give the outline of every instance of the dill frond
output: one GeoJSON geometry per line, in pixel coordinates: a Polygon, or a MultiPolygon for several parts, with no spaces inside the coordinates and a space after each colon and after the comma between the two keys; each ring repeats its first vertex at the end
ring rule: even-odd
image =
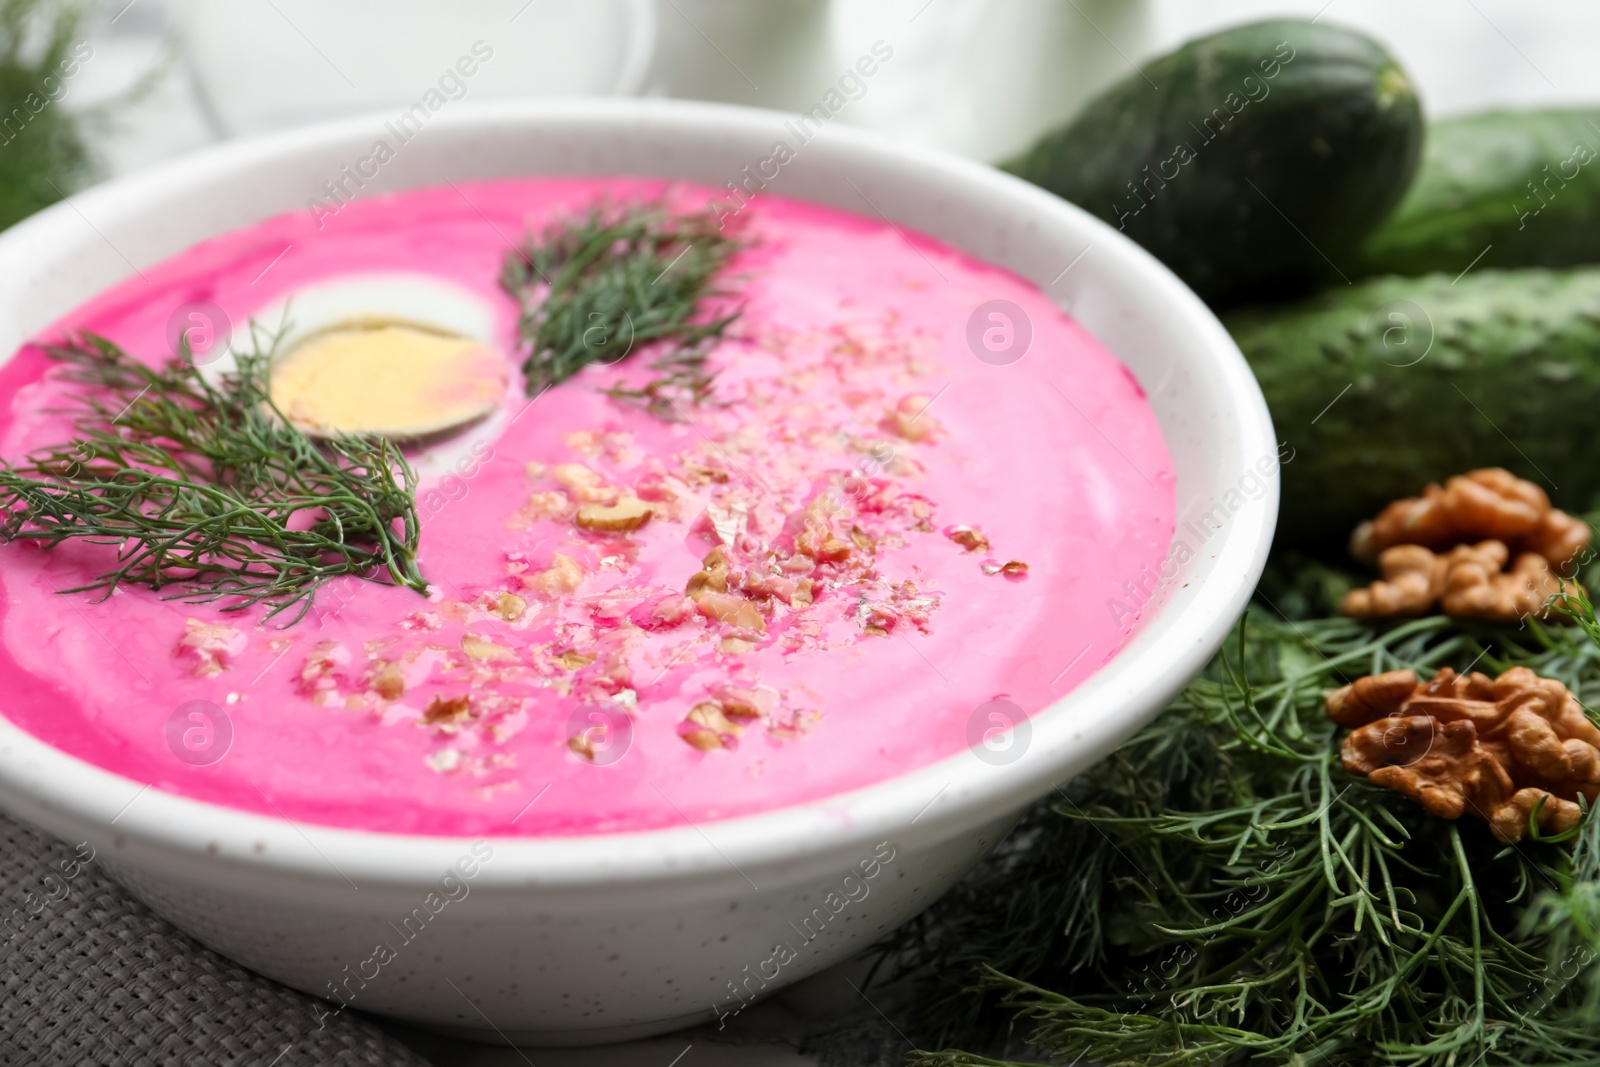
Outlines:
{"type": "Polygon", "coordinates": [[[651,351],[657,378],[637,388],[614,386],[608,395],[639,404],[659,418],[673,420],[677,404],[699,404],[709,397],[713,380],[706,357],[738,315],[738,310],[711,312],[710,305],[732,295],[716,287],[715,278],[740,247],[706,214],[671,215],[655,206],[634,206],[616,212],[595,208],[582,218],[559,220],[506,256],[501,286],[521,304],[519,327],[526,349],[523,369],[529,396],[561,383],[591,364],[614,364],[639,351],[651,351]]]}
{"type": "Polygon", "coordinates": [[[58,0],[0,0],[0,117],[8,121],[0,129],[0,229],[4,229],[78,189],[96,170],[82,117],[48,96],[51,86],[62,100],[74,90],[64,70],[76,70],[77,63],[72,57],[86,11],[83,3],[58,0]]]}
{"type": "Polygon", "coordinates": [[[372,577],[384,571],[394,584],[427,590],[415,562],[420,530],[415,504],[415,475],[397,446],[378,436],[341,436],[317,443],[293,427],[273,408],[267,390],[272,351],[239,356],[236,369],[212,383],[188,360],[179,359],[158,370],[142,363],[102,336],[86,335],[45,349],[64,366],[68,380],[86,387],[75,400],[75,440],[36,450],[18,464],[0,464],[0,541],[34,541],[49,549],[72,540],[115,547],[115,566],[65,593],[96,591],[108,596],[124,584],[178,589],[173,598],[191,602],[227,601],[224,611],[266,604],[269,618],[296,606],[295,622],[308,611],[320,585],[338,576],[372,577]]]}

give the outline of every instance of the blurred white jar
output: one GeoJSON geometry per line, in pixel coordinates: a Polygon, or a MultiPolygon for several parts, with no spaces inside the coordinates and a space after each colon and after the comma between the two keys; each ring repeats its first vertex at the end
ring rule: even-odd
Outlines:
{"type": "Polygon", "coordinates": [[[887,61],[868,63],[874,74],[847,83],[846,100],[834,119],[984,161],[1002,160],[1028,146],[1042,132],[1064,120],[1090,95],[1128,73],[1152,41],[1152,21],[1147,0],[660,0],[658,45],[648,87],[652,93],[741,103],[794,111],[810,110],[880,41],[892,54],[887,61]]]}
{"type": "Polygon", "coordinates": [[[387,107],[409,107],[432,89],[449,99],[633,94],[639,91],[649,70],[655,42],[656,0],[186,0],[175,0],[176,16],[202,103],[220,135],[250,133],[387,107]]]}

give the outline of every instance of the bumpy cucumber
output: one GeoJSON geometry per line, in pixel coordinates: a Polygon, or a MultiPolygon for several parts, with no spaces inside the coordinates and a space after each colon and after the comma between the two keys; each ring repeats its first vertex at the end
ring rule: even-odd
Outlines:
{"type": "Polygon", "coordinates": [[[1093,212],[1149,249],[1214,306],[1284,294],[1336,274],[1399,201],[1413,176],[1420,149],[1422,122],[1418,102],[1404,73],[1379,44],[1360,34],[1321,22],[1275,20],[1242,26],[1194,41],[1134,73],[1088,103],[1070,123],[1047,136],[1006,168],[1093,212]]]}
{"type": "Polygon", "coordinates": [[[1356,524],[1395,498],[1414,495],[1426,484],[1477,467],[1499,465],[1540,483],[1561,508],[1583,511],[1600,488],[1600,268],[1571,270],[1474,271],[1454,282],[1451,274],[1380,278],[1331,290],[1302,302],[1236,313],[1225,321],[1260,381],[1279,435],[1294,453],[1283,468],[1279,544],[1311,547],[1338,545],[1356,524]]]}
{"type": "Polygon", "coordinates": [[[1567,266],[1600,262],[1600,109],[1484,113],[1428,124],[1422,162],[1412,187],[1389,220],[1368,240],[1356,269],[1363,274],[1448,272],[1454,276],[1475,262],[1477,267],[1567,266]]]}

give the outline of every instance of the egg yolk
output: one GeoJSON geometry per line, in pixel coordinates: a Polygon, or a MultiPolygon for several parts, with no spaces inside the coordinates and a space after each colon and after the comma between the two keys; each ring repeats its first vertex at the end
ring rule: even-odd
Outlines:
{"type": "Polygon", "coordinates": [[[442,334],[404,325],[387,325],[374,328],[338,328],[318,335],[301,344],[272,368],[270,393],[277,408],[293,425],[310,434],[370,433],[399,438],[425,436],[481,419],[499,405],[509,384],[510,368],[504,357],[492,347],[471,338],[442,334]]]}

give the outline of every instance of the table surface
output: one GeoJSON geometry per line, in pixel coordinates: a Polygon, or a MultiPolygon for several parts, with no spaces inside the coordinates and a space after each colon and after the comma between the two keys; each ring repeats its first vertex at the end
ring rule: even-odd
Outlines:
{"type": "MultiPolygon", "coordinates": [[[[1127,70],[1198,33],[1257,18],[1283,15],[1313,17],[1362,28],[1384,41],[1409,70],[1430,115],[1450,114],[1490,107],[1600,102],[1600,68],[1591,55],[1600,38],[1600,4],[1586,0],[1404,0],[1208,0],[1147,0],[1143,40],[1110,41],[1123,55],[1127,70]]],[[[538,1050],[534,1057],[514,1049],[491,1049],[404,1031],[403,1036],[439,1063],[475,1067],[510,1067],[535,1062],[544,1067],[815,1067],[819,1060],[796,1051],[805,1037],[867,1010],[850,982],[852,963],[812,977],[748,1012],[723,1031],[708,1027],[655,1039],[596,1049],[538,1050]]],[[[99,144],[108,170],[112,175],[138,170],[216,141],[176,48],[168,38],[163,0],[107,0],[90,28],[95,57],[84,65],[76,85],[75,107],[91,107],[123,92],[154,65],[165,65],[166,75],[133,106],[120,113],[99,144]]],[[[1099,31],[1084,14],[1086,33],[1099,31]]],[[[938,0],[927,11],[936,18],[938,0]]]]}

